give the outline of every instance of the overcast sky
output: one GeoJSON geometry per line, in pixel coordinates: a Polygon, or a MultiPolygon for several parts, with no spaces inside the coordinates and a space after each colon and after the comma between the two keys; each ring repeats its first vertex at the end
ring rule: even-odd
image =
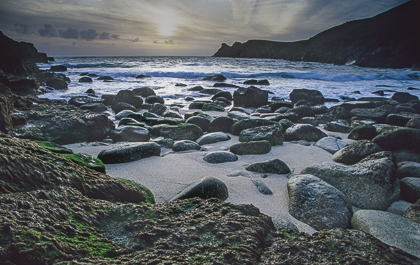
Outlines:
{"type": "Polygon", "coordinates": [[[211,56],[223,42],[231,44],[237,41],[244,42],[249,39],[265,39],[281,41],[292,41],[306,39],[324,30],[351,20],[371,17],[408,1],[409,0],[0,0],[0,30],[13,39],[31,42],[42,52],[47,52],[49,56],[96,55],[127,55],[138,56],[161,55],[198,55],[211,56]]]}

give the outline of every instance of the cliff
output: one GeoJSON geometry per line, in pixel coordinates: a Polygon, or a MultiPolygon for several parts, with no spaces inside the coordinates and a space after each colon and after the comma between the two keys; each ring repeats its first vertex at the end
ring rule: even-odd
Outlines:
{"type": "Polygon", "coordinates": [[[224,43],[221,47],[213,56],[220,57],[259,58],[282,59],[293,61],[300,61],[330,63],[342,65],[351,62],[358,66],[371,67],[404,68],[409,68],[420,63],[420,36],[417,31],[420,24],[420,17],[417,12],[420,8],[420,1],[413,0],[371,18],[351,21],[324,31],[306,40],[291,42],[281,42],[262,40],[250,40],[244,43],[237,42],[230,46],[224,43]]]}

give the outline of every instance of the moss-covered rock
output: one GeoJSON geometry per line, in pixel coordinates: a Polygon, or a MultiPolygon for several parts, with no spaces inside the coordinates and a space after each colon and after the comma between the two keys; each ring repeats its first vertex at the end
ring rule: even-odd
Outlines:
{"type": "Polygon", "coordinates": [[[52,142],[46,141],[33,141],[37,144],[42,147],[51,151],[51,152],[63,154],[73,154],[73,151],[58,144],[52,142]]]}
{"type": "Polygon", "coordinates": [[[62,154],[62,156],[75,162],[80,165],[84,166],[97,171],[99,172],[106,173],[105,166],[100,159],[97,158],[88,154],[82,153],[78,153],[74,154],[62,154]]]}
{"type": "Polygon", "coordinates": [[[376,135],[376,128],[372,125],[361,125],[351,130],[348,136],[349,139],[358,140],[372,140],[376,135]]]}
{"type": "Polygon", "coordinates": [[[143,192],[146,198],[146,202],[150,204],[155,204],[155,199],[153,194],[149,189],[142,185],[133,181],[122,178],[116,178],[118,179],[137,188],[143,192]]]}

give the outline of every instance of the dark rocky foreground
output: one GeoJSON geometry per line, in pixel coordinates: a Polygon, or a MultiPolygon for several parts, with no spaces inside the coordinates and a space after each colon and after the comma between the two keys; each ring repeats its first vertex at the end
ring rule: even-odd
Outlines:
{"type": "Polygon", "coordinates": [[[214,56],[219,57],[259,58],[282,59],[296,61],[319,62],[325,63],[342,64],[352,62],[356,65],[368,67],[409,68],[418,69],[420,62],[420,53],[418,49],[420,42],[420,36],[416,33],[414,25],[420,25],[420,18],[417,13],[420,8],[420,1],[413,0],[371,18],[351,21],[324,31],[306,40],[291,42],[280,42],[261,40],[250,40],[244,43],[237,42],[231,46],[224,43],[214,56]]]}
{"type": "Polygon", "coordinates": [[[0,255],[2,264],[191,264],[310,264],[314,263],[333,264],[417,264],[420,260],[394,247],[390,247],[369,235],[359,231],[338,229],[327,230],[311,235],[294,232],[287,228],[274,227],[270,218],[251,205],[235,205],[215,199],[189,199],[155,205],[147,204],[144,194],[135,187],[74,163],[31,142],[18,140],[1,134],[0,139],[0,158],[1,162],[0,197],[1,204],[0,215],[0,255]]]}

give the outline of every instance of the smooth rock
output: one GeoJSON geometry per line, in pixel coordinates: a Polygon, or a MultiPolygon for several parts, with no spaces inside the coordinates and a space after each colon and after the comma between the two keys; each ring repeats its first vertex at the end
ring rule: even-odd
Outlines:
{"type": "Polygon", "coordinates": [[[256,87],[252,86],[248,88],[240,88],[234,91],[233,98],[233,100],[234,106],[247,107],[258,107],[269,104],[268,103],[268,91],[262,90],[256,87]]]}
{"type": "Polygon", "coordinates": [[[323,149],[332,154],[336,153],[338,151],[343,148],[347,146],[348,144],[334,137],[324,137],[315,143],[315,146],[319,147],[323,149]]]}
{"type": "Polygon", "coordinates": [[[272,195],[273,193],[261,179],[253,178],[251,178],[251,180],[254,185],[258,190],[261,194],[268,195],[272,195]]]}
{"type": "Polygon", "coordinates": [[[355,128],[351,130],[348,136],[349,139],[358,140],[372,140],[376,135],[376,128],[372,125],[366,124],[368,125],[362,125],[355,128]]]}
{"type": "Polygon", "coordinates": [[[400,181],[401,199],[408,201],[406,202],[414,203],[420,199],[420,178],[407,177],[405,178],[404,178],[400,181]]]}
{"type": "Polygon", "coordinates": [[[404,161],[397,164],[398,168],[396,173],[398,178],[401,179],[408,177],[420,178],[420,163],[411,161],[404,161]]]}
{"type": "Polygon", "coordinates": [[[148,130],[144,128],[137,126],[124,126],[116,129],[110,132],[110,138],[115,142],[121,141],[138,142],[146,142],[150,140],[150,134],[148,130]]]}
{"type": "Polygon", "coordinates": [[[160,116],[164,114],[163,113],[167,110],[167,107],[164,105],[160,103],[154,103],[149,111],[156,114],[160,116]]]}
{"type": "Polygon", "coordinates": [[[217,117],[213,119],[210,123],[208,128],[208,132],[230,132],[231,130],[232,125],[234,124],[234,120],[232,118],[224,116],[220,116],[222,117],[217,117]]]}
{"type": "Polygon", "coordinates": [[[255,154],[253,155],[264,154],[269,153],[271,150],[271,145],[269,141],[265,140],[260,140],[262,141],[257,141],[247,142],[235,144],[230,147],[229,151],[235,154],[242,155],[248,155],[255,154]]]}
{"type": "Polygon", "coordinates": [[[407,211],[407,209],[413,204],[403,200],[399,200],[391,204],[391,206],[386,210],[389,212],[402,216],[405,211],[407,211]]]}
{"type": "Polygon", "coordinates": [[[164,104],[164,99],[160,96],[154,95],[150,95],[152,96],[148,96],[145,100],[146,103],[153,104],[157,103],[162,104],[164,104]]]}
{"type": "Polygon", "coordinates": [[[327,122],[324,127],[324,129],[328,131],[335,132],[349,133],[352,129],[353,128],[349,126],[342,122],[338,121],[334,121],[330,122],[327,122]]]}
{"type": "Polygon", "coordinates": [[[229,195],[227,187],[225,183],[218,179],[211,177],[205,177],[197,182],[192,184],[185,189],[171,200],[172,201],[191,198],[198,197],[204,199],[217,198],[223,201],[227,199],[229,195]]]}
{"type": "Polygon", "coordinates": [[[340,191],[321,179],[311,175],[297,175],[288,180],[287,186],[289,197],[289,212],[292,216],[317,230],[339,228],[350,228],[351,220],[353,214],[352,207],[346,196],[340,191]]]}
{"type": "Polygon", "coordinates": [[[407,128],[402,128],[404,129],[400,129],[389,131],[379,135],[372,139],[372,142],[377,144],[384,150],[394,151],[395,150],[420,150],[420,130],[407,128]]]}
{"type": "Polygon", "coordinates": [[[192,116],[186,120],[186,123],[189,123],[194,124],[198,126],[202,129],[203,132],[208,131],[208,130],[211,120],[205,118],[200,116],[192,116]]]}
{"type": "Polygon", "coordinates": [[[371,142],[367,140],[361,140],[352,143],[348,145],[334,154],[331,159],[336,162],[341,163],[348,165],[351,165],[356,163],[372,154],[382,151],[378,145],[371,142]]]}
{"type": "Polygon", "coordinates": [[[238,160],[238,157],[233,153],[225,151],[214,151],[216,152],[211,152],[206,154],[203,158],[206,162],[213,163],[218,163],[233,162],[238,160]]]}
{"type": "Polygon", "coordinates": [[[183,151],[196,150],[200,150],[201,148],[201,146],[195,142],[194,141],[186,140],[180,140],[182,141],[178,141],[174,142],[172,149],[172,150],[176,152],[183,151]]]}
{"type": "Polygon", "coordinates": [[[79,107],[81,109],[90,110],[90,111],[98,113],[103,112],[107,110],[107,107],[102,103],[86,103],[88,104],[84,104],[79,107]]]}
{"type": "Polygon", "coordinates": [[[419,100],[419,98],[418,97],[407,92],[396,92],[391,98],[391,99],[396,101],[400,103],[405,103],[409,102],[413,100],[419,100]]]}
{"type": "Polygon", "coordinates": [[[140,95],[142,97],[147,98],[149,96],[155,96],[156,94],[154,90],[149,87],[142,87],[138,88],[135,88],[132,90],[135,95],[140,95]]]}
{"type": "Polygon", "coordinates": [[[196,125],[187,123],[181,123],[177,125],[168,125],[161,128],[160,132],[160,136],[162,136],[166,138],[170,138],[176,140],[188,140],[195,141],[203,135],[203,132],[201,128],[196,125]]]}
{"type": "Polygon", "coordinates": [[[367,210],[362,210],[355,213],[352,218],[352,228],[368,233],[385,243],[403,250],[415,256],[420,257],[420,224],[395,214],[383,211],[367,210]]]}
{"type": "Polygon", "coordinates": [[[347,166],[338,164],[325,162],[319,165],[315,165],[307,167],[301,171],[301,174],[311,174],[317,176],[341,191],[348,197],[353,206],[363,209],[369,209],[386,210],[391,204],[399,199],[400,189],[399,181],[396,177],[396,168],[395,159],[391,152],[380,152],[372,155],[351,166],[347,166]]]}
{"type": "Polygon", "coordinates": [[[111,164],[131,162],[134,161],[153,156],[160,156],[161,148],[157,143],[151,142],[135,144],[128,145],[118,146],[112,149],[103,150],[98,154],[98,158],[105,164],[111,164]]]}
{"type": "Polygon", "coordinates": [[[308,141],[317,141],[325,137],[328,137],[328,135],[317,128],[311,125],[307,124],[296,124],[286,129],[284,136],[284,140],[287,141],[305,140],[308,141]]]}
{"type": "Polygon", "coordinates": [[[263,119],[243,119],[233,124],[230,131],[233,135],[239,136],[240,134],[243,130],[253,128],[263,126],[276,125],[280,126],[279,125],[277,122],[263,119]]]}
{"type": "Polygon", "coordinates": [[[209,133],[202,136],[198,139],[195,141],[200,145],[202,145],[216,143],[222,141],[227,141],[231,139],[231,138],[228,134],[221,132],[217,132],[213,133],[209,133]]]}
{"type": "Polygon", "coordinates": [[[257,162],[258,163],[253,163],[245,167],[246,170],[255,172],[264,173],[285,174],[287,174],[291,172],[289,167],[283,161],[274,158],[267,161],[257,162]]]}
{"type": "Polygon", "coordinates": [[[116,114],[118,114],[120,112],[125,110],[129,110],[135,112],[137,111],[135,107],[132,105],[128,103],[124,102],[118,102],[114,107],[113,109],[116,114]]]}
{"type": "Polygon", "coordinates": [[[55,78],[51,78],[53,79],[49,79],[46,81],[46,85],[55,89],[56,90],[65,90],[69,87],[68,86],[67,82],[61,79],[55,78]]]}
{"type": "Polygon", "coordinates": [[[320,91],[316,90],[302,89],[293,89],[293,91],[289,94],[290,100],[294,103],[298,102],[299,100],[303,99],[309,102],[311,102],[317,104],[321,104],[321,105],[325,103],[325,100],[323,95],[320,91]]]}
{"type": "Polygon", "coordinates": [[[258,141],[262,140],[266,140],[270,142],[271,146],[281,145],[283,144],[284,136],[282,130],[282,128],[280,124],[275,124],[277,125],[263,126],[248,129],[242,130],[239,136],[239,141],[242,142],[258,141]]]}

